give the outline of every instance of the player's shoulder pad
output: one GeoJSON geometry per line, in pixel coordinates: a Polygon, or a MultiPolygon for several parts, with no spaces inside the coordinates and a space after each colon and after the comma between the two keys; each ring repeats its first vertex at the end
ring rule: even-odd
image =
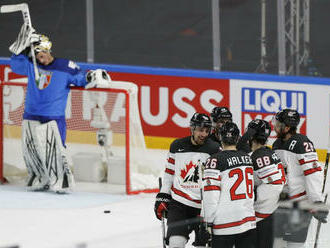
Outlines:
{"type": "Polygon", "coordinates": [[[298,154],[302,154],[307,152],[307,150],[310,151],[314,152],[316,151],[313,144],[308,138],[307,136],[300,134],[294,134],[288,141],[288,150],[298,154]]]}
{"type": "Polygon", "coordinates": [[[278,138],[277,138],[272,145],[272,150],[274,150],[279,149],[279,148],[281,144],[281,140],[278,138]]]}
{"type": "Polygon", "coordinates": [[[268,156],[272,157],[271,156],[274,152],[267,147],[262,147],[252,152],[251,157],[252,158],[256,158],[264,156],[268,156]]]}
{"type": "Polygon", "coordinates": [[[209,138],[210,139],[207,139],[204,145],[205,150],[206,148],[207,153],[212,154],[219,152],[221,147],[219,143],[209,138]]]}
{"type": "Polygon", "coordinates": [[[268,147],[262,147],[256,150],[251,154],[251,158],[253,162],[253,164],[255,164],[257,159],[260,158],[262,158],[263,160],[268,159],[267,160],[269,159],[270,163],[271,164],[275,163],[276,165],[279,161],[280,163],[280,160],[275,152],[273,151],[268,147]],[[269,157],[265,159],[262,157],[269,157]]]}
{"type": "Polygon", "coordinates": [[[217,168],[221,171],[223,171],[241,166],[252,166],[253,164],[250,156],[246,152],[242,151],[231,151],[225,150],[214,154],[214,156],[217,160],[217,168]]]}
{"type": "Polygon", "coordinates": [[[187,144],[188,144],[190,140],[190,136],[187,136],[187,137],[175,139],[171,144],[170,147],[170,151],[171,153],[175,153],[179,151],[183,151],[187,148],[187,144]]]}
{"type": "Polygon", "coordinates": [[[80,67],[74,62],[70,60],[61,58],[56,58],[55,68],[53,69],[68,73],[72,75],[74,75],[80,72],[80,67]]]}

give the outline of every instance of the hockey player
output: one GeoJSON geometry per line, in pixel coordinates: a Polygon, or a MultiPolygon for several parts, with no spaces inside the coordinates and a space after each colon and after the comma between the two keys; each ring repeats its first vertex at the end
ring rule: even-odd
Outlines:
{"type": "Polygon", "coordinates": [[[256,247],[265,248],[272,248],[274,240],[273,219],[273,213],[278,207],[279,196],[283,189],[286,180],[283,166],[276,153],[266,146],[267,140],[271,132],[270,124],[266,120],[257,119],[250,122],[247,130],[240,141],[247,139],[252,150],[251,157],[254,169],[255,194],[255,198],[254,206],[257,223],[256,234],[257,239],[256,242],[256,247]]]}
{"type": "Polygon", "coordinates": [[[220,128],[218,136],[220,137],[223,146],[223,150],[213,155],[206,161],[203,179],[203,204],[205,215],[205,220],[212,229],[212,247],[231,248],[235,246],[235,248],[250,248],[255,247],[255,234],[256,220],[254,208],[254,194],[253,187],[254,187],[252,162],[250,157],[245,151],[236,151],[236,145],[239,138],[239,130],[236,124],[232,122],[227,122],[220,128]]]}
{"type": "Polygon", "coordinates": [[[164,174],[162,180],[163,184],[160,190],[156,197],[155,206],[154,210],[157,218],[161,219],[163,215],[167,216],[167,223],[168,225],[167,236],[170,248],[183,248],[188,240],[190,232],[195,228],[191,221],[200,215],[201,203],[201,198],[199,182],[199,166],[206,161],[209,156],[219,150],[219,144],[208,138],[212,128],[212,124],[209,116],[205,114],[195,113],[192,117],[190,121],[191,136],[177,139],[171,143],[164,174]]]}
{"type": "Polygon", "coordinates": [[[16,41],[10,46],[9,50],[13,53],[10,64],[12,69],[15,73],[28,76],[28,80],[22,126],[22,147],[24,160],[26,164],[29,176],[27,182],[27,186],[32,190],[46,190],[50,189],[59,193],[64,193],[71,189],[74,182],[72,174],[67,164],[65,153],[66,125],[65,118],[65,110],[70,89],[69,85],[91,87],[95,87],[100,76],[96,77],[96,71],[88,71],[87,82],[85,74],[75,62],[66,59],[56,58],[51,54],[52,43],[46,36],[35,33],[33,29],[24,23],[16,41]],[[34,65],[30,57],[33,52],[37,60],[37,64],[39,80],[36,80],[34,65]],[[31,43],[34,45],[34,51],[30,50],[31,43]]]}
{"type": "Polygon", "coordinates": [[[232,122],[232,114],[228,108],[226,107],[214,107],[210,115],[212,119],[213,126],[213,130],[211,135],[210,136],[211,139],[217,142],[218,142],[222,143],[219,141],[220,139],[217,135],[218,131],[224,123],[228,122],[232,122]]]}
{"type": "MultiPolygon", "coordinates": [[[[211,115],[213,126],[212,135],[211,133],[210,138],[214,141],[219,142],[221,148],[222,147],[221,140],[220,142],[220,137],[218,136],[219,130],[223,124],[227,123],[228,122],[233,122],[232,115],[231,111],[226,107],[214,107],[211,113],[211,115]]],[[[243,141],[245,142],[239,142],[240,147],[237,147],[238,150],[243,150],[249,152],[251,151],[249,146],[247,142],[247,140],[243,141]]]]}
{"type": "MultiPolygon", "coordinates": [[[[300,115],[296,110],[290,109],[285,109],[278,112],[273,120],[273,124],[277,135],[277,138],[273,145],[273,149],[280,158],[287,171],[289,198],[295,201],[300,201],[307,200],[312,203],[321,204],[323,203],[322,187],[324,176],[323,170],[321,164],[319,163],[317,154],[315,150],[313,142],[311,141],[304,135],[295,132],[300,121],[300,115]]],[[[284,238],[287,242],[287,247],[302,247],[306,239],[308,230],[308,225],[301,225],[299,229],[290,229],[286,231],[284,238]]],[[[328,212],[317,211],[312,209],[311,213],[315,218],[324,223],[326,220],[328,212]]],[[[311,215],[308,215],[306,223],[310,222],[311,215]]]]}

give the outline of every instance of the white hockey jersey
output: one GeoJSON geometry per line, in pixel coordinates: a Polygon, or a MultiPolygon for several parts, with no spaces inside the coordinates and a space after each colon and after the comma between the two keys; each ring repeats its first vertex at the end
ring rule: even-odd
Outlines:
{"type": "Polygon", "coordinates": [[[280,194],[286,181],[285,174],[283,166],[276,153],[267,147],[262,147],[252,152],[251,157],[254,169],[255,195],[256,199],[254,203],[255,214],[257,219],[257,222],[269,216],[278,208],[279,204],[278,202],[280,194]]]}
{"type": "Polygon", "coordinates": [[[322,167],[318,160],[318,156],[312,142],[305,136],[301,134],[296,134],[286,141],[279,139],[276,140],[273,145],[273,149],[280,158],[284,166],[287,170],[287,182],[289,190],[289,198],[295,200],[302,200],[308,198],[308,200],[312,202],[319,201],[323,201],[322,188],[324,175],[322,167]]]}
{"type": "Polygon", "coordinates": [[[193,145],[190,136],[178,139],[177,139],[172,142],[168,155],[167,162],[162,180],[163,184],[159,192],[171,194],[173,199],[183,204],[196,208],[201,208],[201,196],[200,192],[198,166],[205,162],[210,155],[219,151],[219,144],[209,139],[202,145],[193,145]]]}
{"type": "Polygon", "coordinates": [[[225,150],[211,156],[206,162],[203,180],[203,203],[205,219],[208,223],[213,223],[213,233],[216,235],[226,235],[242,233],[256,227],[256,220],[254,208],[254,191],[253,170],[251,158],[248,154],[242,151],[230,150],[225,150]]]}

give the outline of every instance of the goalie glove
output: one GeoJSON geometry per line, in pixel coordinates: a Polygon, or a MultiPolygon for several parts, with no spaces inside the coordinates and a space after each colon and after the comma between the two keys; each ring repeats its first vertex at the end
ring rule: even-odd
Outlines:
{"type": "Polygon", "coordinates": [[[15,42],[9,47],[9,51],[17,55],[19,54],[27,48],[30,47],[31,43],[39,42],[41,38],[41,35],[34,33],[35,32],[34,28],[24,23],[21,28],[20,32],[15,42]]]}
{"type": "Polygon", "coordinates": [[[162,217],[167,218],[168,207],[169,203],[170,202],[172,198],[170,194],[164,193],[159,193],[156,195],[156,199],[154,209],[155,214],[157,218],[157,219],[161,220],[162,217]]]}
{"type": "Polygon", "coordinates": [[[85,87],[85,89],[94,88],[108,88],[110,87],[111,79],[109,75],[105,70],[101,69],[95,69],[97,70],[92,70],[87,72],[86,76],[86,80],[88,84],[85,87]]]}

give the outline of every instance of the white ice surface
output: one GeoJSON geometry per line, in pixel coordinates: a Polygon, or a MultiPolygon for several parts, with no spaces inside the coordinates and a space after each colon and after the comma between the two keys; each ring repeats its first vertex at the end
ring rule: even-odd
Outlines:
{"type": "MultiPolygon", "coordinates": [[[[155,218],[153,209],[155,194],[143,194],[128,196],[123,194],[95,193],[77,191],[71,194],[59,195],[48,192],[27,192],[23,186],[5,185],[0,185],[0,248],[17,244],[21,248],[107,248],[111,247],[130,248],[142,248],[161,247],[161,223],[155,218]],[[110,210],[112,213],[104,213],[104,210],[110,210]]],[[[319,248],[330,248],[330,224],[322,225],[319,248]]],[[[305,247],[314,247],[312,239],[315,231],[312,227],[305,247]]],[[[186,247],[191,247],[190,242],[186,247]]],[[[78,185],[78,189],[83,188],[78,185]]],[[[84,185],[84,190],[88,187],[84,185]]]]}
{"type": "Polygon", "coordinates": [[[22,186],[17,186],[1,185],[0,190],[0,247],[17,244],[24,248],[73,247],[142,247],[159,247],[161,240],[160,222],[154,218],[153,209],[154,194],[143,194],[132,196],[116,194],[76,192],[64,195],[58,195],[53,193],[37,192],[27,192],[22,186]],[[112,213],[104,213],[104,210],[110,210],[112,213]]]}

